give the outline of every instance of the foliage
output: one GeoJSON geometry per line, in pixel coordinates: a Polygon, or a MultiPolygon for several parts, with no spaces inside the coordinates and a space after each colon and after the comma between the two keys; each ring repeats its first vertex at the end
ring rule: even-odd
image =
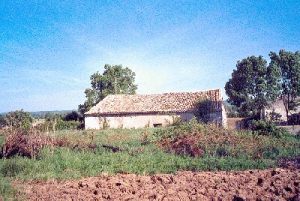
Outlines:
{"type": "MultiPolygon", "coordinates": [[[[48,114],[50,115],[46,115],[46,117],[45,122],[42,123],[37,125],[35,128],[40,131],[45,132],[53,131],[54,132],[58,130],[68,130],[81,129],[82,127],[83,122],[71,120],[73,118],[71,117],[67,117],[68,121],[64,120],[67,118],[61,115],[55,114],[48,114]]],[[[71,112],[70,114],[72,115],[71,112]]]]}
{"type": "Polygon", "coordinates": [[[267,106],[270,101],[274,101],[276,98],[277,86],[274,82],[274,80],[277,80],[276,73],[273,73],[272,76],[269,76],[268,72],[275,72],[271,66],[267,67],[267,61],[261,56],[258,57],[252,56],[237,62],[237,69],[233,71],[232,76],[226,84],[225,88],[227,96],[229,97],[228,102],[238,107],[239,111],[246,116],[262,116],[262,110],[267,106]]]}
{"type": "Polygon", "coordinates": [[[87,111],[93,106],[110,94],[135,94],[137,87],[135,83],[135,74],[132,70],[127,67],[123,68],[123,65],[114,65],[112,66],[105,63],[103,75],[98,72],[91,75],[90,79],[91,81],[91,88],[85,89],[86,100],[83,104],[79,105],[79,110],[83,115],[87,111]]]}
{"type": "Polygon", "coordinates": [[[73,111],[69,110],[57,110],[55,111],[44,111],[30,112],[33,118],[36,119],[45,119],[47,117],[56,115],[63,116],[64,116],[69,113],[73,111]]]}
{"type": "Polygon", "coordinates": [[[2,147],[2,151],[1,155],[5,158],[9,158],[18,155],[33,158],[37,157],[38,154],[41,149],[45,147],[53,144],[53,139],[50,138],[50,137],[43,134],[36,130],[31,129],[31,130],[25,132],[22,130],[10,130],[5,134],[5,138],[4,143],[2,147]]]}
{"type": "Polygon", "coordinates": [[[241,117],[241,115],[238,110],[238,108],[234,105],[232,105],[226,101],[224,101],[224,104],[223,102],[225,109],[226,113],[228,118],[234,118],[241,117]]]}
{"type": "Polygon", "coordinates": [[[63,119],[65,120],[63,121],[82,121],[84,120],[83,115],[76,111],[73,111],[65,115],[63,119]]]}
{"type": "Polygon", "coordinates": [[[207,123],[211,120],[210,115],[210,114],[214,112],[215,104],[213,101],[206,99],[198,102],[197,107],[196,105],[197,111],[196,110],[195,115],[199,121],[206,123],[207,123]]]}
{"type": "Polygon", "coordinates": [[[166,173],[173,173],[179,170],[190,170],[194,171],[205,170],[231,170],[262,169],[276,166],[276,162],[278,158],[290,156],[295,156],[300,154],[300,139],[292,136],[285,136],[278,138],[271,136],[256,135],[246,132],[231,132],[209,125],[199,124],[194,120],[175,127],[144,129],[111,129],[96,131],[72,131],[66,130],[48,134],[55,138],[55,145],[44,148],[40,151],[35,159],[30,159],[25,157],[17,156],[4,160],[0,159],[0,180],[3,175],[13,178],[30,180],[33,179],[71,179],[98,175],[103,172],[113,174],[121,172],[143,174],[166,173]],[[197,157],[191,157],[182,152],[178,155],[174,152],[167,152],[158,145],[159,141],[166,138],[176,140],[177,136],[184,140],[184,136],[196,136],[195,141],[197,146],[204,150],[204,155],[197,157]],[[119,147],[121,151],[114,152],[110,149],[104,148],[103,144],[109,145],[115,147],[119,147]],[[88,147],[92,144],[97,144],[93,149],[88,147]],[[9,171],[6,167],[12,167],[9,171]]]}
{"type": "Polygon", "coordinates": [[[60,118],[57,122],[56,127],[55,126],[56,130],[70,130],[79,129],[81,125],[81,123],[77,121],[65,121],[61,119],[60,118]]]}
{"type": "Polygon", "coordinates": [[[103,122],[102,127],[104,129],[108,129],[109,127],[109,123],[107,119],[108,118],[103,118],[103,122]]]}
{"type": "Polygon", "coordinates": [[[296,100],[297,96],[300,96],[300,52],[291,52],[283,50],[280,50],[278,55],[274,52],[269,53],[271,61],[270,65],[272,65],[276,68],[277,68],[280,73],[281,77],[282,78],[276,81],[276,82],[281,85],[282,89],[281,92],[281,96],[284,102],[284,104],[286,111],[286,116],[288,119],[289,112],[290,110],[294,110],[297,106],[297,104],[296,100]]]}
{"type": "Polygon", "coordinates": [[[16,111],[7,113],[4,118],[5,122],[5,125],[15,129],[19,129],[28,130],[31,126],[31,122],[32,124],[33,119],[30,114],[31,113],[26,112],[23,110],[18,110],[16,111]]]}
{"type": "MultiPolygon", "coordinates": [[[[16,194],[17,194],[15,189],[14,189],[10,183],[9,179],[8,179],[4,177],[0,174],[0,200],[17,200],[16,198],[16,194]]],[[[0,168],[2,169],[1,166],[0,168]]]]}
{"type": "Polygon", "coordinates": [[[2,128],[6,126],[6,124],[5,117],[2,115],[0,115],[0,128],[2,128]]]}
{"type": "Polygon", "coordinates": [[[288,119],[288,123],[291,125],[300,125],[300,113],[297,113],[289,115],[288,119]]]}
{"type": "Polygon", "coordinates": [[[269,115],[271,123],[272,122],[279,122],[281,119],[282,115],[274,111],[274,108],[270,113],[269,115]]]}
{"type": "Polygon", "coordinates": [[[254,160],[259,159],[270,159],[270,155],[275,159],[286,154],[286,152],[300,152],[296,147],[300,145],[300,141],[296,137],[292,137],[285,131],[269,125],[261,128],[257,122],[256,132],[254,133],[244,131],[240,132],[227,131],[221,128],[212,125],[202,124],[198,124],[193,122],[189,122],[177,127],[167,128],[156,130],[154,134],[154,140],[164,151],[182,155],[208,157],[231,157],[244,158],[242,157],[250,158],[254,160]],[[278,152],[277,157],[273,157],[275,155],[265,153],[266,152],[278,152]],[[277,137],[281,135],[281,139],[277,137]]]}
{"type": "Polygon", "coordinates": [[[81,129],[81,124],[83,123],[76,121],[65,121],[61,119],[59,119],[55,121],[45,121],[44,123],[40,124],[35,128],[39,130],[40,131],[45,132],[54,131],[54,132],[58,130],[68,130],[81,129]]]}
{"type": "Polygon", "coordinates": [[[270,121],[256,120],[252,120],[250,123],[250,127],[256,134],[263,135],[269,135],[277,137],[281,137],[283,135],[287,135],[288,133],[288,131],[282,128],[277,128],[275,124],[274,123],[270,121]]]}

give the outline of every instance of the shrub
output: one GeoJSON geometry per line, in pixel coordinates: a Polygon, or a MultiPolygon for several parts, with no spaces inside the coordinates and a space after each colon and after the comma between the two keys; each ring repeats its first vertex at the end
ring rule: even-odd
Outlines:
{"type": "Polygon", "coordinates": [[[6,126],[6,122],[4,116],[2,115],[0,115],[0,128],[2,128],[6,126]]]}
{"type": "Polygon", "coordinates": [[[284,135],[288,134],[288,131],[282,128],[277,128],[275,124],[269,121],[259,120],[252,120],[250,123],[250,127],[252,131],[259,135],[268,135],[278,137],[282,137],[280,136],[284,135]]]}
{"type": "Polygon", "coordinates": [[[82,129],[83,126],[81,122],[75,121],[65,121],[61,119],[55,119],[53,120],[47,120],[43,123],[36,126],[35,128],[40,131],[43,132],[53,131],[53,132],[57,130],[69,130],[82,129]]]}
{"type": "Polygon", "coordinates": [[[3,157],[8,158],[18,155],[27,157],[31,158],[35,158],[38,154],[41,149],[48,145],[52,145],[53,144],[53,140],[49,137],[42,134],[36,130],[31,130],[27,132],[25,132],[21,130],[13,130],[6,134],[5,139],[5,141],[2,148],[2,153],[3,157]]]}
{"type": "Polygon", "coordinates": [[[56,130],[63,130],[78,129],[80,127],[81,123],[77,121],[68,121],[58,120],[56,126],[56,130]]]}
{"type": "Polygon", "coordinates": [[[276,134],[273,130],[266,130],[271,133],[257,135],[255,130],[255,133],[247,131],[233,132],[235,131],[228,131],[222,128],[212,125],[188,122],[176,127],[163,128],[155,130],[153,136],[156,143],[162,150],[180,155],[195,156],[229,157],[253,159],[261,159],[266,158],[272,160],[280,156],[291,155],[297,154],[299,150],[292,148],[300,145],[295,137],[288,135],[284,135],[285,131],[279,130],[282,137],[278,138],[276,134]]]}
{"type": "Polygon", "coordinates": [[[103,125],[103,129],[107,129],[111,126],[109,126],[109,123],[107,119],[108,118],[104,118],[103,123],[102,127],[103,125]]]}
{"type": "Polygon", "coordinates": [[[163,149],[169,152],[174,153],[178,155],[185,155],[193,157],[200,157],[204,155],[204,150],[198,145],[197,140],[198,139],[191,135],[188,136],[184,135],[183,136],[179,136],[174,139],[171,140],[167,139],[161,141],[160,144],[163,149]]]}
{"type": "Polygon", "coordinates": [[[33,119],[30,113],[26,112],[22,110],[18,110],[16,111],[7,113],[4,118],[5,124],[7,126],[11,127],[15,129],[21,129],[26,130],[30,129],[33,119]]]}
{"type": "Polygon", "coordinates": [[[12,159],[10,160],[5,160],[2,166],[1,165],[0,173],[5,177],[14,177],[24,170],[26,166],[26,164],[16,159],[12,159]]]}
{"type": "Polygon", "coordinates": [[[269,113],[270,119],[270,121],[273,122],[279,122],[281,119],[282,115],[276,112],[275,112],[274,108],[270,114],[269,113]]]}
{"type": "Polygon", "coordinates": [[[222,147],[218,147],[216,150],[216,155],[219,157],[225,157],[230,155],[228,149],[224,146],[220,146],[222,147]]]}
{"type": "Polygon", "coordinates": [[[84,120],[83,115],[76,111],[73,111],[65,115],[64,119],[63,117],[64,121],[82,121],[84,120]]]}
{"type": "Polygon", "coordinates": [[[201,100],[197,105],[197,113],[196,111],[195,115],[199,121],[206,123],[207,123],[211,120],[210,115],[212,113],[215,111],[215,103],[213,101],[209,100],[201,100]]]}
{"type": "Polygon", "coordinates": [[[296,114],[291,114],[288,119],[288,124],[291,125],[300,125],[300,113],[294,113],[296,114]]]}

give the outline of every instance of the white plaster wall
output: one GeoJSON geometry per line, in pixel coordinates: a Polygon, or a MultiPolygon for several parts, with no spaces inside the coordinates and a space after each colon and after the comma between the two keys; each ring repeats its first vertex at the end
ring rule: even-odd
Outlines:
{"type": "Polygon", "coordinates": [[[222,108],[221,114],[222,118],[221,116],[222,120],[220,121],[223,123],[221,123],[223,127],[224,128],[228,128],[227,115],[223,102],[222,105],[221,109],[222,108]]]}
{"type": "MultiPolygon", "coordinates": [[[[108,122],[109,128],[137,128],[154,127],[154,124],[160,124],[163,126],[171,125],[176,118],[180,118],[184,121],[188,121],[192,119],[195,115],[192,113],[180,113],[182,114],[166,115],[157,115],[153,114],[145,115],[130,115],[118,116],[96,117],[85,117],[85,129],[99,129],[103,128],[103,124],[106,120],[107,124],[108,122]]],[[[210,113],[210,117],[211,121],[220,125],[227,126],[227,122],[226,125],[225,125],[224,118],[225,118],[223,112],[219,112],[211,114],[210,113]]]]}
{"type": "Polygon", "coordinates": [[[137,115],[119,116],[97,117],[85,117],[85,129],[98,129],[103,128],[103,124],[106,120],[107,124],[108,122],[109,128],[135,128],[154,127],[154,124],[161,124],[162,126],[166,126],[173,123],[174,119],[180,117],[182,120],[187,121],[193,118],[194,117],[193,113],[181,113],[183,114],[171,115],[137,115]]]}
{"type": "Polygon", "coordinates": [[[100,129],[100,125],[99,118],[97,117],[85,117],[85,129],[100,129]]]}

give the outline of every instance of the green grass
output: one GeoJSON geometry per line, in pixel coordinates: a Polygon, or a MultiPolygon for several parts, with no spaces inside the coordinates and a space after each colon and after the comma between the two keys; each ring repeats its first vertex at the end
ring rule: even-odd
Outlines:
{"type": "Polygon", "coordinates": [[[16,200],[16,190],[12,187],[9,179],[2,176],[0,176],[0,199],[2,198],[4,200],[16,200]]]}
{"type": "MultiPolygon", "coordinates": [[[[30,180],[35,179],[42,180],[53,179],[73,179],[91,176],[95,176],[105,172],[109,174],[122,173],[150,174],[161,173],[173,173],[180,170],[189,170],[193,171],[210,170],[234,170],[263,169],[276,166],[276,162],[278,158],[300,155],[300,139],[292,136],[285,136],[281,138],[277,138],[269,136],[258,137],[257,139],[264,150],[258,150],[262,152],[262,158],[256,159],[249,157],[242,147],[227,145],[219,145],[222,149],[215,147],[207,147],[211,150],[201,158],[196,158],[180,155],[173,154],[160,149],[153,141],[153,133],[163,131],[156,129],[110,129],[101,131],[62,131],[52,134],[59,137],[64,136],[74,141],[92,141],[98,145],[95,150],[79,150],[68,148],[56,148],[52,149],[48,148],[42,150],[37,158],[33,159],[17,156],[12,159],[0,159],[0,194],[4,197],[14,197],[14,190],[10,187],[10,179],[30,180]],[[124,150],[120,152],[113,152],[102,147],[103,144],[117,146],[124,150]],[[147,135],[151,142],[145,145],[141,145],[142,135],[147,135]],[[230,153],[236,153],[222,157],[217,153],[224,150],[230,153]]],[[[243,139],[248,140],[250,134],[244,133],[237,134],[243,139]]]]}

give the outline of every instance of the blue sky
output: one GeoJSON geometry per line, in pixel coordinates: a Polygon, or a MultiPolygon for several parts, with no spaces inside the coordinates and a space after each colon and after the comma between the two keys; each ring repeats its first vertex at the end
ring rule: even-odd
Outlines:
{"type": "Polygon", "coordinates": [[[129,67],[136,72],[136,81],[138,85],[138,92],[143,94],[154,93],[184,91],[195,91],[216,88],[224,88],[225,83],[229,79],[237,61],[251,55],[263,55],[266,59],[270,51],[278,51],[282,49],[293,51],[300,50],[300,1],[267,1],[231,1],[227,0],[219,1],[206,0],[182,1],[165,0],[157,1],[57,1],[6,1],[2,0],[0,6],[0,113],[23,108],[28,111],[76,109],[78,105],[84,101],[84,89],[90,86],[89,76],[96,71],[103,71],[104,64],[121,64],[129,67]]]}

